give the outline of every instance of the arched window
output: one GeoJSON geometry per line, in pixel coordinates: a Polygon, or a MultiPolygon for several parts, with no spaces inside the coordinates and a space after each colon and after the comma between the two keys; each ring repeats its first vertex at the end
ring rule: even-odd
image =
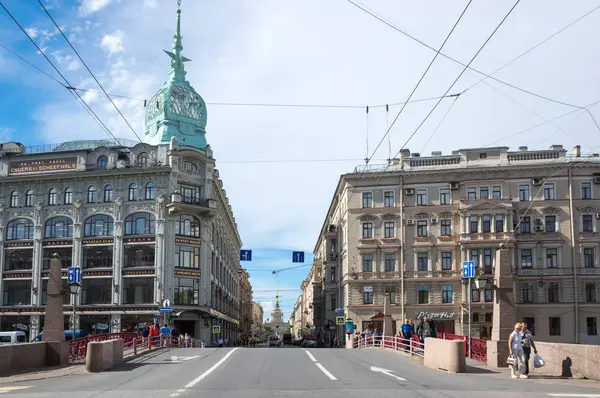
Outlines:
{"type": "Polygon", "coordinates": [[[63,238],[68,238],[72,237],[73,233],[73,224],[71,219],[67,217],[63,216],[59,216],[50,219],[45,222],[45,228],[44,239],[63,238]]]}
{"type": "Polygon", "coordinates": [[[87,202],[90,203],[95,203],[97,200],[97,190],[94,184],[88,188],[87,202]]]}
{"type": "Polygon", "coordinates": [[[184,161],[183,164],[183,170],[191,172],[195,172],[198,171],[198,166],[194,163],[190,161],[184,161]]]}
{"type": "Polygon", "coordinates": [[[101,170],[107,169],[108,163],[108,157],[104,155],[100,156],[99,156],[97,160],[97,168],[101,170]]]}
{"type": "Polygon", "coordinates": [[[156,188],[153,182],[148,182],[145,187],[145,198],[146,200],[155,199],[156,197],[156,188]]]}
{"type": "Polygon", "coordinates": [[[111,184],[109,184],[105,186],[104,191],[104,202],[112,202],[113,198],[113,188],[111,184]]]}
{"type": "Polygon", "coordinates": [[[113,236],[114,232],[114,228],[113,217],[106,215],[96,215],[90,217],[85,220],[84,225],[84,236],[86,237],[109,236],[113,236]]]}
{"type": "Polygon", "coordinates": [[[155,217],[153,214],[145,212],[140,212],[129,215],[125,220],[125,235],[153,234],[155,233],[155,217]]]}
{"type": "Polygon", "coordinates": [[[48,205],[56,205],[57,203],[57,191],[55,188],[51,188],[49,191],[48,196],[48,205]]]}
{"type": "Polygon", "coordinates": [[[136,183],[132,183],[129,185],[128,194],[128,199],[129,201],[133,201],[137,200],[137,185],[136,183]]]}
{"type": "Polygon", "coordinates": [[[13,208],[18,207],[19,205],[19,195],[17,191],[13,191],[11,192],[10,201],[10,207],[13,208]]]}
{"type": "Polygon", "coordinates": [[[7,225],[7,231],[6,240],[33,239],[34,231],[34,225],[32,220],[23,218],[10,221],[7,225]]]}
{"type": "Polygon", "coordinates": [[[146,167],[148,164],[148,153],[144,152],[143,152],[139,154],[137,160],[138,165],[142,167],[146,167]]]}
{"type": "Polygon", "coordinates": [[[195,237],[200,237],[200,223],[198,219],[192,216],[188,215],[181,215],[176,217],[177,227],[176,234],[181,235],[195,237]]]}
{"type": "Polygon", "coordinates": [[[34,194],[33,190],[29,190],[26,192],[25,201],[25,206],[28,207],[32,207],[33,205],[34,198],[34,194]]]}
{"type": "Polygon", "coordinates": [[[71,187],[67,187],[64,192],[64,204],[72,204],[73,202],[73,190],[71,187]]]}

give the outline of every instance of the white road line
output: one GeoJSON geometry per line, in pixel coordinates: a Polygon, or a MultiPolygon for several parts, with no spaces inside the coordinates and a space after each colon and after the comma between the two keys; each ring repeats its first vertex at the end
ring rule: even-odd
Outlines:
{"type": "Polygon", "coordinates": [[[185,388],[191,388],[206,377],[211,373],[231,356],[239,347],[236,347],[210,368],[191,382],[186,385],[185,388]]]}
{"type": "Polygon", "coordinates": [[[566,393],[550,393],[547,395],[555,397],[572,397],[591,398],[600,398],[600,394],[586,394],[566,393]]]}
{"type": "Polygon", "coordinates": [[[186,391],[185,389],[181,389],[177,390],[178,393],[182,393],[186,391]]]}
{"type": "Polygon", "coordinates": [[[313,362],[317,362],[316,358],[308,351],[305,351],[306,353],[313,362]]]}
{"type": "Polygon", "coordinates": [[[326,369],[321,364],[317,362],[316,364],[322,372],[332,380],[336,380],[338,379],[334,376],[326,369]]]}

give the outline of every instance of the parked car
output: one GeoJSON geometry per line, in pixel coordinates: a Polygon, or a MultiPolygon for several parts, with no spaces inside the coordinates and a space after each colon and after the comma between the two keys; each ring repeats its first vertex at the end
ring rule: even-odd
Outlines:
{"type": "Polygon", "coordinates": [[[26,343],[26,336],[24,332],[22,331],[9,331],[7,332],[0,332],[0,345],[4,345],[22,343],[26,343]]]}
{"type": "Polygon", "coordinates": [[[278,336],[271,336],[269,340],[269,346],[280,346],[281,344],[281,343],[278,336]]]}

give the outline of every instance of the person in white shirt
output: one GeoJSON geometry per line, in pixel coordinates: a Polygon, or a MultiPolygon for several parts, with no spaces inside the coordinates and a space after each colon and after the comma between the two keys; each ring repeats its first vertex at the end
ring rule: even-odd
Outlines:
{"type": "Polygon", "coordinates": [[[513,366],[511,366],[511,378],[517,378],[519,377],[515,371],[515,368],[519,370],[521,374],[521,378],[529,378],[525,373],[525,357],[523,348],[521,331],[522,331],[522,323],[517,323],[514,327],[514,331],[510,334],[508,342],[509,352],[515,359],[515,362],[513,366]]]}

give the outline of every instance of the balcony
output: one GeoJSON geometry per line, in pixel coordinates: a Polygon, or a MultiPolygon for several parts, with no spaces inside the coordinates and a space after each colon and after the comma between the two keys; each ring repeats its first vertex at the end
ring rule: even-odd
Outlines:
{"type": "Polygon", "coordinates": [[[210,215],[216,214],[217,208],[216,201],[213,199],[201,199],[182,197],[180,193],[176,192],[171,195],[171,202],[166,205],[166,207],[170,214],[210,215]]]}
{"type": "Polygon", "coordinates": [[[377,271],[375,272],[354,272],[349,274],[349,277],[354,280],[370,280],[385,279],[389,279],[400,278],[400,271],[385,272],[377,271]]]}
{"type": "Polygon", "coordinates": [[[485,233],[460,233],[460,239],[461,243],[474,243],[488,241],[498,241],[499,244],[512,239],[512,234],[508,232],[493,232],[485,233]]]}

